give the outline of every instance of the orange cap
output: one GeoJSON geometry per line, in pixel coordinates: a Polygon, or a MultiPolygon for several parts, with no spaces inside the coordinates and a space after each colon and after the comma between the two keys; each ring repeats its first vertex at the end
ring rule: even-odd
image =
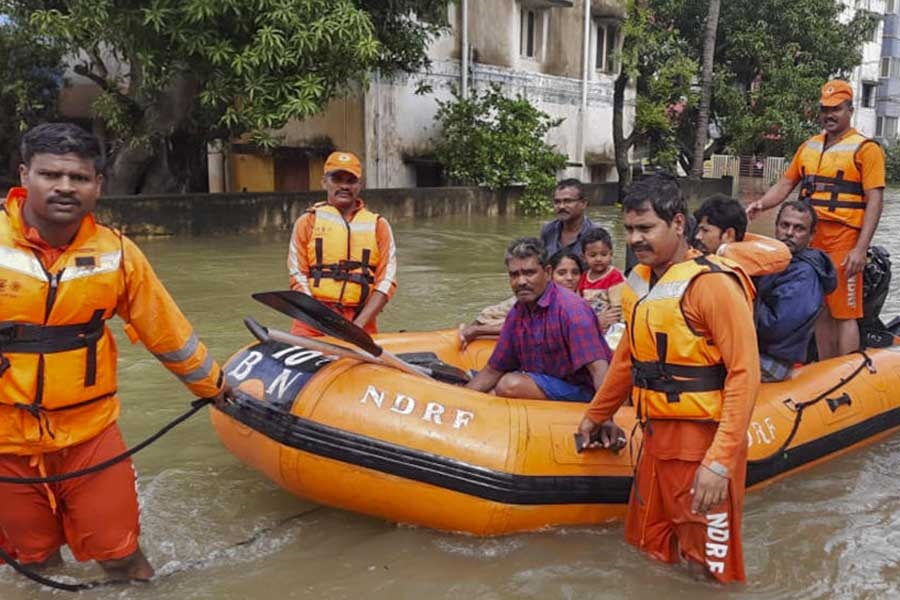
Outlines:
{"type": "Polygon", "coordinates": [[[362,177],[362,166],[357,156],[349,152],[338,151],[330,154],[327,158],[324,167],[324,172],[327,174],[336,171],[345,171],[352,174],[358,178],[362,177]]]}
{"type": "Polygon", "coordinates": [[[837,106],[846,101],[852,101],[853,95],[852,88],[846,81],[840,80],[830,80],[822,88],[820,103],[821,106],[832,107],[837,106]]]}

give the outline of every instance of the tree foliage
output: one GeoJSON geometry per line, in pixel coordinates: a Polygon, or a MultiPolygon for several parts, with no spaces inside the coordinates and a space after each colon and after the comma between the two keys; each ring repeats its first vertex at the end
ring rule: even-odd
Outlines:
{"type": "Polygon", "coordinates": [[[547,133],[561,123],[563,119],[554,119],[536,108],[525,98],[520,95],[514,98],[507,97],[497,85],[480,93],[475,92],[466,100],[456,93],[452,101],[440,102],[435,119],[440,123],[441,135],[436,144],[436,154],[451,179],[461,184],[486,186],[493,190],[501,190],[516,184],[525,185],[525,191],[519,205],[527,212],[536,213],[546,212],[550,208],[549,193],[555,185],[557,172],[565,166],[567,157],[545,141],[547,133]]]}
{"type": "Polygon", "coordinates": [[[113,191],[129,193],[159,186],[184,187],[187,183],[177,174],[177,162],[191,172],[190,162],[203,155],[207,139],[242,137],[266,149],[278,144],[272,133],[292,119],[304,119],[322,110],[330,99],[348,93],[376,67],[388,74],[399,69],[416,69],[425,62],[425,48],[432,37],[446,26],[447,0],[150,0],[9,0],[14,17],[31,25],[40,36],[60,42],[77,60],[75,71],[93,80],[104,91],[93,107],[117,155],[112,169],[113,191]],[[146,185],[154,169],[158,171],[156,185],[146,185]],[[179,156],[175,142],[194,156],[179,156]]]}
{"type": "MultiPolygon", "coordinates": [[[[844,5],[838,0],[756,0],[752,2],[722,2],[716,42],[710,121],[718,136],[706,153],[726,151],[742,154],[763,153],[788,156],[802,140],[815,131],[816,108],[820,86],[831,77],[848,75],[861,61],[861,49],[877,23],[875,16],[860,10],[853,19],[843,18],[844,5]]],[[[676,161],[689,172],[696,133],[699,98],[696,82],[700,81],[700,64],[709,0],[629,0],[623,52],[623,73],[636,83],[637,97],[634,140],[623,137],[623,142],[643,141],[648,147],[655,163],[671,167],[676,161]]]]}
{"type": "Polygon", "coordinates": [[[3,75],[0,85],[0,177],[15,178],[16,146],[22,132],[39,123],[55,117],[57,96],[62,84],[61,52],[38,38],[34,38],[10,21],[0,21],[0,65],[3,75]]]}

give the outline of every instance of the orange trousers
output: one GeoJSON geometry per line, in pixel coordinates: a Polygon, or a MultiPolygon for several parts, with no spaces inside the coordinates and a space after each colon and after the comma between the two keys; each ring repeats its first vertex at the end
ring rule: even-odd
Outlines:
{"type": "MultiPolygon", "coordinates": [[[[0,543],[6,551],[25,564],[43,562],[52,555],[64,544],[68,544],[75,558],[80,561],[93,560],[104,561],[124,558],[138,550],[139,518],[134,469],[130,458],[97,473],[56,483],[28,485],[6,483],[0,484],[0,543]]],[[[38,457],[0,454],[0,475],[23,478],[56,475],[83,469],[104,461],[127,450],[115,422],[86,442],[38,457]]]]}
{"type": "Polygon", "coordinates": [[[657,458],[645,452],[641,457],[632,489],[625,524],[625,540],[656,559],[668,563],[676,563],[686,560],[704,565],[710,576],[723,583],[746,581],[740,533],[747,462],[741,460],[742,467],[730,478],[728,498],[720,505],[712,507],[706,515],[691,514],[691,505],[693,498],[690,492],[699,461],[665,460],[657,458]]]}

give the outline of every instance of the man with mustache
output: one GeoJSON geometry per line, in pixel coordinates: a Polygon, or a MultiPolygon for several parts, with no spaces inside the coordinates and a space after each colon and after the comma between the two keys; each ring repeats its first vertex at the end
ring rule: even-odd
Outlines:
{"type": "Polygon", "coordinates": [[[815,333],[820,359],[846,354],[859,349],[860,341],[857,319],[863,316],[863,288],[862,275],[866,262],[867,251],[881,216],[885,183],[884,152],[878,143],[863,136],[849,125],[853,112],[851,87],[846,81],[832,80],[823,85],[820,103],[820,122],[824,132],[807,140],[798,150],[783,177],[758,200],[748,205],[747,212],[750,218],[781,203],[791,192],[797,184],[801,184],[799,198],[811,204],[817,213],[818,225],[810,246],[826,251],[837,269],[837,288],[826,297],[826,309],[821,312],[816,322],[815,333]]]}
{"type": "MultiPolygon", "coordinates": [[[[91,468],[126,451],[117,423],[120,407],[117,392],[117,350],[107,321],[118,314],[132,343],[140,341],[198,397],[214,397],[219,404],[231,394],[221,371],[157,277],[139,248],[117,231],[98,223],[92,214],[100,194],[104,160],[98,139],[79,127],[62,122],[37,126],[22,137],[20,170],[21,187],[13,188],[0,208],[0,368],[0,476],[35,479],[91,468]]],[[[61,563],[60,546],[67,544],[78,561],[96,560],[113,580],[148,580],[154,572],[139,546],[139,514],[132,460],[126,459],[94,474],[52,484],[0,484],[0,545],[22,563],[37,568],[61,563]]]]}
{"type": "Polygon", "coordinates": [[[781,204],[776,222],[776,237],[790,248],[792,256],[791,262],[783,272],[764,276],[756,280],[758,294],[755,306],[755,315],[759,345],[762,381],[780,381],[787,378],[794,364],[806,362],[807,351],[817,317],[822,309],[825,295],[833,291],[837,285],[837,277],[831,261],[823,251],[808,247],[818,221],[815,210],[803,201],[791,200],[781,204]]]}
{"type": "Polygon", "coordinates": [[[583,185],[578,179],[570,178],[559,182],[554,192],[553,203],[557,219],[543,225],[540,232],[540,238],[547,252],[551,256],[563,248],[581,255],[582,251],[580,241],[583,234],[593,228],[594,224],[584,215],[587,205],[587,200],[584,194],[583,185]]]}
{"type": "Polygon", "coordinates": [[[622,305],[627,325],[605,379],[586,412],[578,432],[586,447],[602,446],[594,437],[608,437],[609,420],[630,396],[643,431],[643,447],[640,452],[626,518],[625,539],[654,558],[671,563],[686,561],[690,569],[724,583],[745,580],[740,531],[746,471],[747,431],[760,380],[758,351],[752,313],[753,287],[748,275],[734,262],[713,255],[701,256],[691,249],[684,234],[688,208],[674,176],[658,174],[632,184],[622,204],[626,237],[639,262],[629,275],[622,305]]]}
{"type": "MultiPolygon", "coordinates": [[[[391,228],[386,219],[368,210],[359,195],[362,188],[362,167],[358,158],[350,152],[337,151],[330,154],[325,162],[321,185],[327,194],[327,200],[316,204],[299,217],[294,225],[287,261],[291,288],[312,296],[370,333],[377,333],[376,319],[396,290],[397,282],[396,248],[391,228]]],[[[320,332],[298,321],[293,321],[292,334],[319,337],[320,332]]]]}
{"type": "Polygon", "coordinates": [[[521,238],[512,242],[507,250],[505,259],[511,288],[518,300],[507,316],[488,364],[467,384],[469,388],[506,397],[588,402],[603,380],[611,354],[590,305],[575,293],[552,282],[548,255],[539,239],[521,238]]]}

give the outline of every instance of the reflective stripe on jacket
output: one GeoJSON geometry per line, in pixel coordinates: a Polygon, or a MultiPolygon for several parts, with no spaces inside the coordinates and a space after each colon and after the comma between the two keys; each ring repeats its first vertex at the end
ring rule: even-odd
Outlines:
{"type": "Polygon", "coordinates": [[[20,209],[26,200],[24,190],[14,188],[0,213],[0,378],[0,453],[35,454],[56,450],[91,439],[117,418],[119,409],[117,397],[117,350],[114,338],[104,322],[118,313],[127,321],[147,347],[198,396],[214,396],[219,389],[221,371],[198,339],[138,248],[118,232],[96,223],[91,215],[86,216],[73,241],[52,266],[44,265],[34,244],[27,239],[20,209]]]}
{"type": "Polygon", "coordinates": [[[877,143],[855,132],[848,135],[826,149],[824,134],[817,135],[805,142],[799,150],[798,162],[801,178],[799,197],[813,204],[820,219],[840,222],[855,228],[861,228],[866,205],[861,173],[855,160],[857,152],[865,143],[877,143]]]}
{"type": "Polygon", "coordinates": [[[311,293],[317,299],[350,307],[364,305],[374,281],[375,271],[380,259],[376,235],[377,214],[363,208],[356,213],[351,221],[347,221],[338,209],[326,203],[319,203],[309,210],[315,215],[312,235],[307,246],[307,252],[310,269],[308,280],[311,293]]]}
{"type": "Polygon", "coordinates": [[[722,391],[727,373],[719,349],[696,333],[686,319],[682,304],[685,293],[696,277],[722,274],[735,277],[740,284],[750,305],[754,286],[738,264],[720,257],[702,256],[672,265],[651,288],[651,268],[644,265],[635,266],[628,278],[623,297],[623,307],[631,352],[633,385],[632,393],[638,419],[680,419],[720,421],[722,407],[722,391]]]}

